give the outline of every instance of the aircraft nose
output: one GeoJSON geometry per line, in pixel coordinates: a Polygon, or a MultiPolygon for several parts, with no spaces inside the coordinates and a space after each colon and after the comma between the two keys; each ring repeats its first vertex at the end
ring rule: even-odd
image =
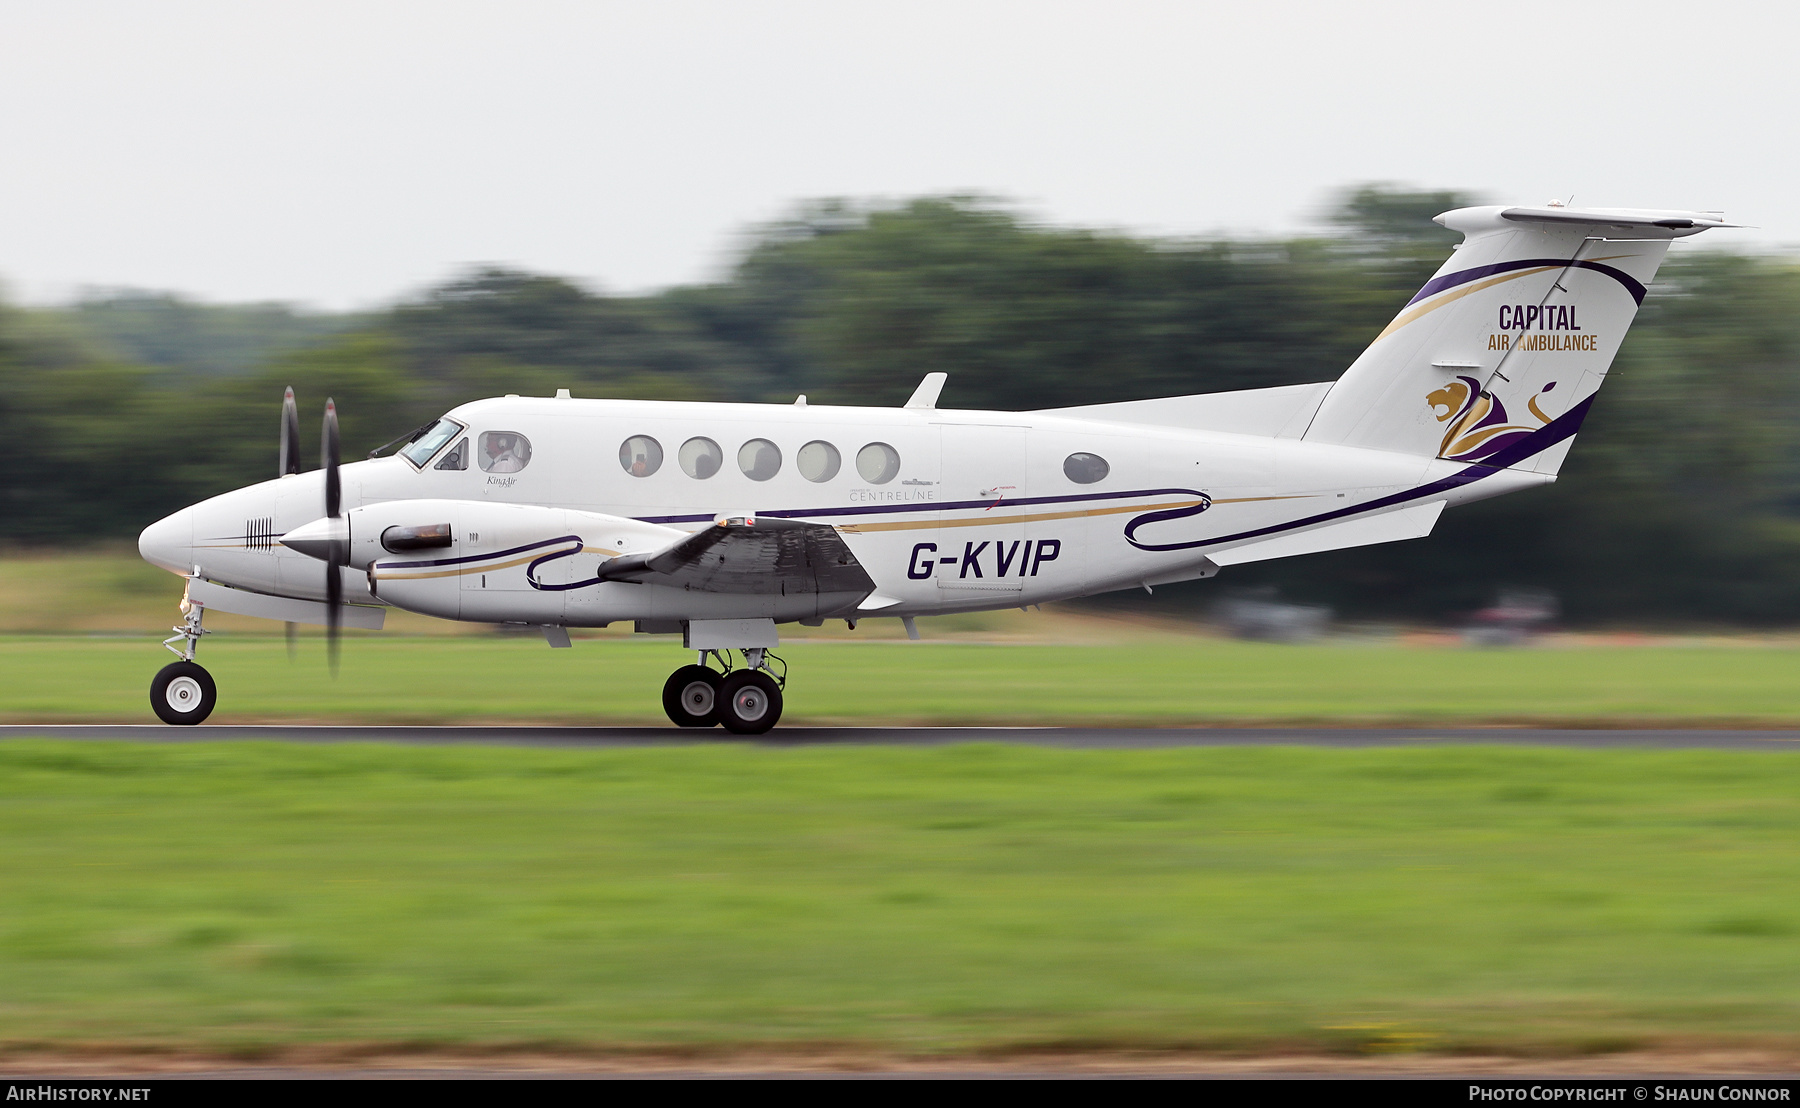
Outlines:
{"type": "Polygon", "coordinates": [[[147,562],[178,573],[190,573],[193,567],[194,515],[192,508],[187,508],[170,515],[143,529],[139,539],[140,554],[147,562]]]}

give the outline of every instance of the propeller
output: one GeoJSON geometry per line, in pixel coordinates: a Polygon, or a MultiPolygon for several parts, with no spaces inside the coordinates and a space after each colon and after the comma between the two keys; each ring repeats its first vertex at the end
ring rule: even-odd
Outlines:
{"type": "MultiPolygon", "coordinates": [[[[341,512],[340,439],[335,401],[327,399],[321,431],[320,457],[324,480],[324,517],[290,531],[278,540],[283,546],[325,562],[326,620],[330,671],[335,678],[339,668],[339,641],[343,595],[342,571],[349,558],[348,529],[341,512]]],[[[284,401],[283,466],[297,454],[290,450],[290,440],[298,436],[292,425],[296,418],[293,395],[289,388],[284,401]]],[[[293,644],[293,625],[289,623],[290,658],[293,644]]]]}
{"type": "Polygon", "coordinates": [[[298,412],[293,389],[290,385],[284,392],[278,476],[294,475],[300,472],[298,412]]]}
{"type": "MultiPolygon", "coordinates": [[[[292,387],[288,386],[285,391],[283,403],[278,468],[278,478],[297,474],[300,468],[299,447],[299,427],[297,405],[292,387]]],[[[293,661],[296,657],[297,625],[289,620],[283,629],[289,660],[293,661]]]]}
{"type": "Polygon", "coordinates": [[[325,489],[325,514],[333,523],[333,538],[329,545],[326,582],[328,655],[331,675],[336,678],[339,668],[340,611],[342,602],[342,570],[348,557],[347,538],[339,532],[341,518],[340,441],[338,421],[334,400],[328,398],[323,421],[321,440],[321,466],[324,471],[325,489]]]}

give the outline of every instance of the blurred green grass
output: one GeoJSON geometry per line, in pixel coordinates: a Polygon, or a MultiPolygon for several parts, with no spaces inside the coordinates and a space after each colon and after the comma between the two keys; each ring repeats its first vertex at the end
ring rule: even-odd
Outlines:
{"type": "MultiPolygon", "coordinates": [[[[1043,724],[1502,723],[1553,725],[1800,725],[1800,649],[1775,646],[1584,646],[1498,651],[1416,647],[1403,644],[1288,646],[1171,636],[1091,645],[940,642],[796,642],[778,650],[792,667],[784,720],[793,723],[1043,724]]],[[[199,657],[220,683],[215,719],[414,723],[497,721],[665,724],[658,697],[667,673],[691,658],[672,637],[618,636],[577,641],[572,649],[551,651],[537,635],[429,637],[359,636],[345,641],[341,679],[327,677],[321,641],[308,637],[292,664],[280,639],[222,636],[205,641],[199,657]]],[[[151,721],[147,697],[149,678],[171,658],[149,638],[0,637],[0,659],[10,679],[0,685],[0,720],[12,722],[151,721]]]]}
{"type": "Polygon", "coordinates": [[[132,1042],[243,1048],[274,1042],[628,1044],[842,1042],[924,1051],[1040,1043],[1238,1046],[1303,1043],[1338,1049],[1606,1049],[1666,1037],[1791,1036],[1799,1015],[1800,760],[1788,754],[1457,747],[1345,750],[1278,748],[1083,751],[1014,746],[776,748],[710,744],[600,751],[360,745],[78,743],[16,739],[0,746],[0,1043],[132,1042]]]}

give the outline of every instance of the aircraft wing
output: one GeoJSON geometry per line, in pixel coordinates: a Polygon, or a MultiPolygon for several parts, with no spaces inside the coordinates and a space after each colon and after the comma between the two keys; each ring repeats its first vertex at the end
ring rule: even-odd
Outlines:
{"type": "Polygon", "coordinates": [[[876,585],[832,526],[782,519],[731,519],[684,537],[661,550],[641,555],[625,555],[599,565],[598,579],[681,586],[698,591],[752,595],[824,593],[869,594],[876,585]]]}

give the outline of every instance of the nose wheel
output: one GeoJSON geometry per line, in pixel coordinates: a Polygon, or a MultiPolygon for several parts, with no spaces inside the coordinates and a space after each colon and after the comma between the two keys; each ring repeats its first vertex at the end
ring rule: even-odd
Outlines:
{"type": "Polygon", "coordinates": [[[680,727],[708,727],[719,725],[736,734],[763,734],[776,725],[782,713],[785,666],[777,673],[769,664],[781,662],[761,649],[744,651],[748,668],[732,670],[728,653],[711,651],[701,652],[701,663],[681,667],[668,677],[663,690],[663,705],[670,720],[680,727]],[[724,673],[703,664],[709,655],[726,668],[724,673]]]}
{"type": "Polygon", "coordinates": [[[163,722],[173,725],[197,725],[211,714],[217,702],[216,686],[208,671],[193,661],[181,660],[170,664],[157,673],[151,684],[150,697],[154,712],[163,722]]]}
{"type": "Polygon", "coordinates": [[[173,725],[196,725],[206,719],[214,709],[217,699],[216,685],[208,671],[193,660],[200,638],[208,633],[203,627],[204,608],[184,593],[180,606],[184,621],[173,628],[175,634],[162,644],[180,659],[159,671],[151,683],[150,698],[153,711],[163,722],[173,725]]]}

